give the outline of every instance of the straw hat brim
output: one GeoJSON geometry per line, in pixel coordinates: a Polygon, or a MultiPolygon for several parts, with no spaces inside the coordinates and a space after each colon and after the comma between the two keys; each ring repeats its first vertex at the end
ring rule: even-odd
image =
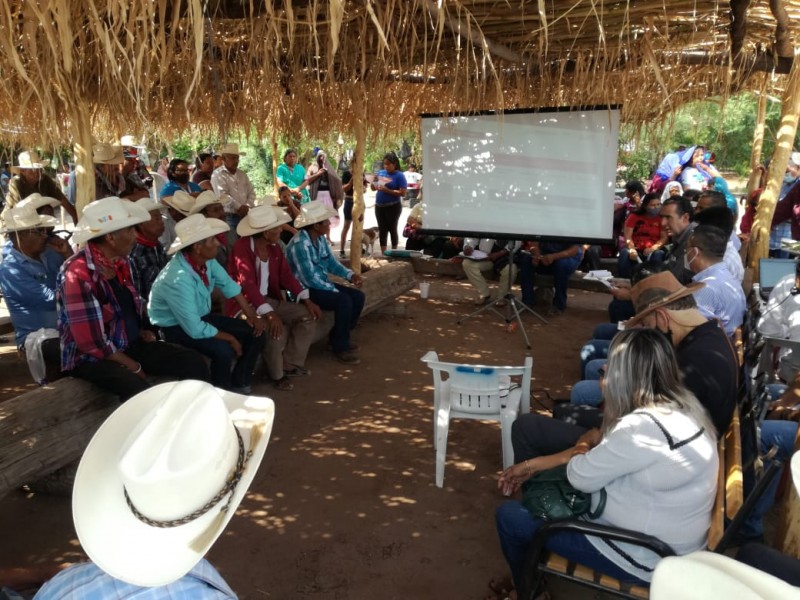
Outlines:
{"type": "Polygon", "coordinates": [[[302,214],[297,217],[294,222],[294,227],[298,229],[329,219],[338,215],[337,211],[330,207],[326,206],[326,211],[325,212],[315,216],[309,216],[302,214]]]}
{"type": "Polygon", "coordinates": [[[231,229],[228,224],[217,219],[207,218],[203,227],[194,231],[186,238],[177,237],[170,246],[166,254],[173,255],[180,250],[193,244],[228,231],[231,229]]]}
{"type": "Polygon", "coordinates": [[[177,382],[170,382],[154,386],[121,405],[101,426],[90,442],[80,462],[75,479],[72,501],[74,523],[80,543],[90,559],[111,576],[135,585],[152,587],[166,585],[182,577],[203,557],[234,515],[257,471],[267,447],[274,419],[274,402],[268,398],[241,395],[217,389],[243,439],[245,449],[252,451],[226,512],[221,514],[217,506],[201,517],[184,525],[168,528],[152,527],[138,520],[127,506],[117,462],[131,430],[168,395],[177,382]],[[259,437],[253,440],[254,431],[259,437]]]}
{"type": "Polygon", "coordinates": [[[656,302],[649,305],[641,310],[633,317],[626,322],[626,327],[631,327],[641,323],[642,320],[656,310],[677,300],[692,294],[699,289],[705,287],[705,284],[701,282],[693,282],[686,285],[679,290],[667,296],[656,302]]]}
{"type": "Polygon", "coordinates": [[[58,224],[58,220],[55,218],[48,215],[39,215],[39,224],[26,224],[17,226],[6,224],[2,230],[5,233],[24,231],[37,228],[55,228],[58,224]]]}
{"type": "Polygon", "coordinates": [[[139,216],[132,214],[124,218],[110,222],[106,227],[100,228],[91,228],[79,222],[74,231],[71,241],[76,244],[81,244],[101,236],[149,221],[150,213],[134,203],[130,203],[135,207],[141,210],[139,216]]]}
{"type": "Polygon", "coordinates": [[[263,227],[255,228],[251,225],[248,218],[246,217],[239,222],[236,229],[237,234],[242,237],[253,235],[279,227],[291,221],[291,217],[286,213],[285,216],[281,217],[275,222],[263,227]]]}
{"type": "Polygon", "coordinates": [[[35,170],[44,168],[44,164],[40,163],[34,163],[29,166],[18,166],[20,165],[10,167],[10,172],[13,174],[20,174],[24,170],[35,170]]]}

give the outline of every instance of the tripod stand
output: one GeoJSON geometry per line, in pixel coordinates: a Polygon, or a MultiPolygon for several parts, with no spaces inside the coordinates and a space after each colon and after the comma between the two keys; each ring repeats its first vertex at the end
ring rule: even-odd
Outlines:
{"type": "Polygon", "coordinates": [[[509,253],[509,291],[503,296],[481,307],[457,321],[460,326],[464,321],[490,310],[510,324],[515,321],[524,338],[527,350],[532,348],[521,317],[524,312],[528,312],[540,320],[545,324],[549,323],[544,317],[522,302],[512,293],[511,288],[513,281],[511,277],[515,265],[514,260],[518,250],[516,247],[509,253]],[[506,313],[505,315],[500,312],[501,306],[505,302],[506,313]]]}

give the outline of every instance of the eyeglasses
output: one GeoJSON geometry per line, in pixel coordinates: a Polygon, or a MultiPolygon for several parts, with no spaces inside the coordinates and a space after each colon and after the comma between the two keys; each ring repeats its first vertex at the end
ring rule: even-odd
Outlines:
{"type": "Polygon", "coordinates": [[[188,173],[188,168],[178,168],[173,171],[177,174],[182,173],[188,173]]]}

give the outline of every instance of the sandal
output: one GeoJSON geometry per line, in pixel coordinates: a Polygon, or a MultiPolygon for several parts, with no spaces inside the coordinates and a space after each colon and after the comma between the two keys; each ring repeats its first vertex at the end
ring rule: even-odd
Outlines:
{"type": "Polygon", "coordinates": [[[491,579],[488,584],[489,589],[493,592],[495,598],[505,600],[509,598],[511,592],[514,591],[514,587],[510,577],[506,576],[507,577],[495,578],[491,579]]]}
{"type": "Polygon", "coordinates": [[[285,376],[278,380],[273,380],[273,384],[278,390],[285,391],[292,391],[294,386],[290,379],[285,376]]]}
{"type": "Polygon", "coordinates": [[[284,368],[284,377],[292,377],[307,376],[311,374],[310,370],[307,369],[301,366],[294,366],[290,368],[284,368]]]}

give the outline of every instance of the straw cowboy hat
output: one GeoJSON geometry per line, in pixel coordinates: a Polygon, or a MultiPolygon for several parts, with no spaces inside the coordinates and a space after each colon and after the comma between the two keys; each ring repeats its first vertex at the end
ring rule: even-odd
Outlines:
{"type": "Polygon", "coordinates": [[[301,214],[294,220],[294,227],[299,229],[328,219],[338,215],[337,211],[318,200],[313,200],[300,206],[301,214]]]}
{"type": "Polygon", "coordinates": [[[7,210],[4,215],[4,226],[2,230],[5,233],[28,230],[38,228],[48,228],[55,227],[58,222],[56,218],[46,215],[39,215],[31,203],[24,205],[21,203],[15,207],[7,210]]]}
{"type": "Polygon", "coordinates": [[[77,244],[83,243],[109,233],[123,229],[150,220],[150,214],[145,208],[133,202],[112,196],[97,200],[86,206],[73,234],[72,241],[77,244]]]}
{"type": "Polygon", "coordinates": [[[176,234],[176,238],[170,246],[167,252],[168,255],[173,255],[180,250],[189,246],[195,243],[231,230],[227,223],[218,219],[207,218],[201,214],[195,214],[187,217],[176,224],[175,228],[176,234]]]}
{"type": "Polygon", "coordinates": [[[220,204],[220,200],[214,192],[210,190],[206,190],[198,195],[194,200],[194,203],[189,212],[190,215],[199,213],[206,207],[213,204],[220,204]]]}
{"type": "Polygon", "coordinates": [[[157,385],[138,394],[123,404],[103,423],[90,442],[79,464],[73,490],[73,519],[80,543],[90,559],[109,575],[134,585],[152,587],[166,585],[182,577],[202,558],[233,517],[257,471],[267,447],[274,419],[274,402],[268,398],[240,395],[216,388],[205,382],[186,380],[157,385]]]}
{"type": "Polygon", "coordinates": [[[291,221],[291,217],[283,210],[277,207],[269,206],[259,206],[250,210],[246,216],[240,221],[236,229],[237,234],[242,237],[252,235],[276,228],[291,221]]]}
{"type": "Polygon", "coordinates": [[[37,152],[33,151],[28,151],[26,152],[21,152],[18,157],[18,166],[11,166],[11,174],[19,174],[23,169],[41,169],[45,166],[37,152]]]}
{"type": "Polygon", "coordinates": [[[243,152],[240,152],[239,149],[238,144],[232,143],[228,144],[225,144],[220,147],[218,151],[218,155],[232,155],[243,156],[247,155],[243,152]]]}
{"type": "Polygon", "coordinates": [[[167,207],[163,204],[154,200],[150,197],[146,197],[135,201],[135,204],[143,208],[148,212],[159,211],[164,212],[167,207]]]}
{"type": "Polygon", "coordinates": [[[60,201],[51,197],[43,196],[38,193],[33,193],[28,196],[19,202],[17,206],[22,206],[29,205],[33,206],[34,210],[38,210],[38,209],[48,205],[55,208],[60,206],[60,201]]]}
{"type": "Polygon", "coordinates": [[[123,151],[122,147],[108,144],[97,144],[93,146],[93,163],[98,164],[115,165],[122,164],[124,161],[123,151]]]}
{"type": "Polygon", "coordinates": [[[120,142],[121,147],[134,147],[138,145],[138,143],[135,136],[129,134],[121,137],[120,142]]]}
{"type": "Polygon", "coordinates": [[[681,298],[688,296],[700,288],[705,287],[704,283],[691,283],[686,286],[682,285],[671,272],[667,271],[648,276],[631,288],[631,300],[636,311],[635,316],[626,322],[626,328],[635,325],[652,312],[681,298]]]}
{"type": "Polygon", "coordinates": [[[166,196],[161,198],[161,201],[185,216],[193,215],[192,210],[195,204],[195,198],[185,191],[179,190],[171,196],[166,196]]]}

